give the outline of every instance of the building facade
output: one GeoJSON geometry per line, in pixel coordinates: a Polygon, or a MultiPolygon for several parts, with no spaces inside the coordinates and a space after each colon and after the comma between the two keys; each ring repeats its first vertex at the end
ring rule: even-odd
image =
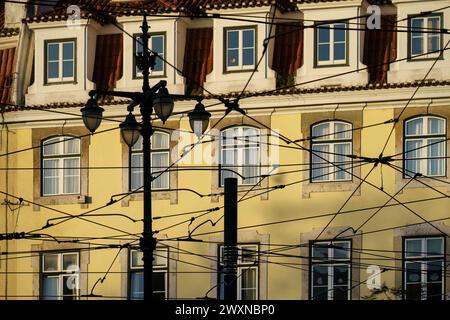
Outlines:
{"type": "Polygon", "coordinates": [[[450,69],[448,0],[419,1],[405,0],[380,1],[358,0],[313,1],[128,1],[102,0],[88,1],[55,2],[54,6],[10,3],[2,5],[0,40],[1,145],[0,292],[1,299],[138,299],[143,297],[143,266],[138,244],[142,229],[143,193],[136,192],[142,185],[142,141],[129,148],[120,138],[119,125],[127,114],[128,100],[100,96],[100,104],[105,110],[103,122],[93,135],[83,125],[80,112],[91,90],[141,91],[142,77],[136,61],[143,48],[138,40],[144,9],[148,16],[151,34],[150,49],[158,55],[150,77],[151,85],[165,79],[170,94],[204,95],[203,103],[212,114],[208,131],[198,140],[191,130],[188,115],[198,101],[191,99],[176,101],[174,113],[165,124],[155,118],[152,145],[153,228],[158,241],[154,265],[154,295],[164,299],[223,297],[223,186],[225,177],[238,177],[238,298],[243,300],[290,299],[296,300],[401,299],[447,299],[450,292],[448,264],[450,228],[448,139],[450,108],[450,69]],[[223,100],[237,101],[246,114],[226,111],[223,100]]]}

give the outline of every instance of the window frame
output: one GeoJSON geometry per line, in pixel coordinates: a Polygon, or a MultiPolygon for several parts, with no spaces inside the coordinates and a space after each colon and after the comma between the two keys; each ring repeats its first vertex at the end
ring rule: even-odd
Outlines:
{"type": "MultiPolygon", "coordinates": [[[[155,133],[163,133],[167,138],[167,142],[168,148],[164,148],[154,149],[153,145],[153,141],[154,133],[151,138],[151,160],[153,160],[152,157],[155,154],[167,154],[168,162],[168,167],[170,166],[171,158],[171,148],[170,144],[171,140],[171,136],[168,132],[161,130],[155,130],[155,133]]],[[[138,188],[132,190],[132,184],[133,184],[131,167],[132,163],[132,158],[133,154],[143,154],[142,149],[138,150],[139,151],[133,150],[133,146],[129,147],[128,158],[129,163],[128,170],[128,191],[138,190],[138,188]]],[[[152,190],[159,191],[165,191],[170,189],[170,173],[169,171],[163,174],[162,174],[160,178],[166,175],[167,184],[167,188],[156,188],[153,184],[156,180],[152,181],[152,190]]],[[[160,169],[155,171],[161,171],[160,169]]],[[[139,137],[142,139],[142,136],[139,137]]],[[[153,161],[150,162],[153,163],[153,161]]],[[[143,167],[142,170],[143,172],[143,167]]]]}
{"type": "MultiPolygon", "coordinates": [[[[158,246],[155,251],[166,251],[165,264],[163,265],[153,265],[153,273],[164,273],[165,289],[165,293],[164,298],[165,300],[169,298],[169,282],[170,248],[163,246],[158,246]]],[[[127,300],[141,300],[139,299],[132,299],[131,294],[132,296],[132,284],[131,280],[132,278],[132,274],[135,273],[143,272],[143,265],[134,267],[132,261],[132,257],[133,252],[139,252],[139,249],[131,249],[131,247],[128,251],[127,266],[128,264],[127,273],[127,300]]]]}
{"type": "Polygon", "coordinates": [[[70,84],[72,83],[75,84],[77,83],[77,38],[64,38],[62,39],[58,39],[44,40],[44,85],[70,84]],[[48,76],[48,48],[50,44],[55,44],[56,42],[59,46],[59,56],[58,60],[59,68],[59,72],[60,74],[58,78],[54,80],[50,80],[48,76]],[[63,53],[63,44],[71,42],[73,43],[73,77],[64,78],[62,73],[63,69],[63,60],[64,62],[62,51],[63,53]]]}
{"type": "MultiPolygon", "coordinates": [[[[327,290],[327,301],[334,301],[334,288],[333,267],[341,265],[348,265],[347,301],[352,299],[352,295],[353,287],[352,289],[353,273],[353,243],[352,239],[344,239],[342,240],[318,240],[320,241],[312,240],[309,241],[309,257],[308,261],[309,266],[308,277],[308,299],[312,301],[313,293],[313,266],[320,265],[327,266],[328,270],[327,273],[330,269],[332,270],[331,275],[327,276],[332,279],[331,283],[328,279],[327,290]],[[340,242],[345,242],[349,244],[349,253],[347,259],[333,259],[329,259],[321,261],[314,261],[313,256],[313,248],[315,244],[320,243],[327,244],[327,247],[332,243],[337,243],[340,242]]],[[[328,247],[328,256],[329,257],[331,252],[336,248],[328,247]]]]}
{"type": "MultiPolygon", "coordinates": [[[[428,235],[418,236],[414,235],[412,236],[406,236],[402,237],[402,253],[401,279],[402,283],[401,286],[402,300],[406,300],[406,263],[411,262],[417,262],[421,263],[421,280],[420,278],[421,289],[427,290],[426,284],[427,286],[428,282],[423,279],[427,277],[427,270],[424,266],[423,262],[434,261],[438,261],[442,260],[442,273],[441,280],[442,286],[441,290],[443,299],[441,300],[447,300],[446,288],[447,282],[446,284],[447,275],[446,277],[447,261],[446,257],[447,247],[447,242],[445,237],[441,235],[428,235]],[[423,250],[424,246],[429,239],[438,239],[442,239],[442,249],[443,253],[439,255],[427,256],[427,251],[421,251],[422,255],[420,256],[406,257],[406,242],[409,240],[421,240],[421,250],[423,250]]],[[[428,300],[428,292],[425,299],[421,295],[421,300],[428,300]]]]}
{"type": "MultiPolygon", "coordinates": [[[[403,179],[414,179],[414,175],[412,173],[408,174],[406,172],[406,161],[412,161],[406,159],[406,145],[407,141],[418,140],[424,141],[425,140],[443,138],[444,156],[446,157],[448,152],[447,147],[447,141],[446,141],[448,133],[447,130],[447,119],[442,116],[431,114],[422,114],[420,115],[415,115],[411,117],[407,118],[403,121],[402,152],[403,150],[402,171],[402,175],[403,179]],[[424,134],[413,136],[406,136],[408,122],[412,121],[416,119],[422,119],[424,133],[426,128],[428,133],[428,118],[436,118],[444,121],[444,130],[445,130],[443,134],[424,134]]],[[[421,165],[425,163],[424,167],[426,170],[426,174],[422,173],[422,177],[447,177],[447,163],[446,158],[442,159],[444,164],[443,175],[428,175],[428,168],[427,159],[418,159],[413,161],[420,161],[421,165]]],[[[422,153],[427,151],[428,148],[422,147],[424,148],[418,149],[422,152],[419,158],[429,158],[426,156],[424,157],[422,153]]]]}
{"type": "MultiPolygon", "coordinates": [[[[150,38],[149,39],[149,49],[152,50],[152,42],[151,38],[154,36],[162,36],[163,40],[163,57],[162,61],[163,71],[154,71],[150,70],[149,78],[167,78],[167,69],[165,60],[167,59],[167,32],[163,31],[158,32],[153,32],[149,33],[150,38]]],[[[136,37],[139,41],[142,33],[133,34],[133,39],[132,38],[133,44],[133,79],[135,80],[144,78],[138,70],[137,65],[137,60],[136,58],[138,42],[134,40],[136,37]]]]}
{"type": "MultiPolygon", "coordinates": [[[[433,61],[437,59],[442,60],[444,59],[443,55],[439,56],[441,52],[430,54],[423,55],[428,51],[425,51],[425,45],[428,50],[428,33],[422,33],[422,35],[427,36],[426,41],[424,41],[424,49],[423,53],[421,53],[419,57],[412,55],[412,19],[426,19],[427,22],[429,18],[438,17],[440,24],[439,28],[442,29],[444,28],[444,17],[443,13],[434,13],[424,16],[419,14],[407,15],[408,25],[408,29],[407,38],[408,36],[407,47],[408,50],[407,55],[407,60],[408,62],[433,60],[433,61]]],[[[439,50],[443,50],[443,38],[442,33],[438,33],[440,37],[439,46],[439,50]]]]}
{"type": "Polygon", "coordinates": [[[53,136],[47,137],[41,140],[40,151],[40,158],[41,170],[40,193],[40,197],[64,196],[79,195],[81,194],[82,184],[82,174],[81,170],[82,164],[82,142],[81,138],[76,136],[70,135],[57,135],[53,136]],[[78,188],[77,192],[71,193],[64,193],[64,169],[65,171],[64,162],[67,159],[78,159],[79,163],[78,174],[79,172],[78,188]],[[45,180],[44,169],[45,171],[44,164],[45,160],[58,160],[58,193],[52,194],[45,194],[44,191],[44,178],[45,180]],[[74,140],[78,140],[79,146],[79,153],[70,154],[66,154],[62,153],[55,155],[44,155],[45,142],[54,139],[59,138],[59,142],[54,144],[58,146],[64,150],[64,141],[73,139],[74,140]]]}
{"type": "MultiPolygon", "coordinates": [[[[241,142],[241,145],[235,145],[227,148],[233,150],[238,150],[238,160],[236,165],[234,162],[233,166],[227,167],[222,165],[223,153],[223,133],[228,130],[232,130],[238,127],[241,133],[237,134],[244,138],[243,132],[245,128],[249,128],[258,131],[258,135],[259,135],[257,144],[258,146],[258,154],[259,160],[258,171],[261,176],[262,163],[261,136],[261,129],[257,127],[249,125],[235,125],[227,127],[220,130],[219,139],[219,155],[218,186],[223,188],[225,183],[222,183],[222,167],[237,171],[241,175],[244,176],[243,172],[244,166],[243,162],[244,158],[243,149],[249,148],[246,141],[236,140],[241,142]],[[242,164],[238,161],[242,159],[242,164]]],[[[241,177],[236,175],[238,182],[238,186],[252,186],[256,183],[244,183],[244,181],[241,177]]],[[[228,172],[233,175],[235,174],[229,171],[228,172]]],[[[255,167],[250,165],[247,167],[255,167]]],[[[259,181],[257,185],[261,185],[259,181]]]]}
{"type": "Polygon", "coordinates": [[[349,33],[348,20],[338,22],[332,22],[324,23],[322,22],[318,23],[318,22],[314,24],[314,68],[323,68],[336,67],[349,66],[349,33]],[[324,62],[320,62],[318,56],[319,52],[318,47],[318,39],[319,41],[318,33],[320,29],[318,26],[326,26],[326,25],[330,26],[336,24],[345,24],[345,61],[337,60],[337,62],[334,62],[334,27],[329,29],[330,31],[330,41],[329,45],[330,49],[330,60],[324,62]]]}
{"type": "MultiPolygon", "coordinates": [[[[321,180],[317,180],[313,179],[313,152],[314,145],[326,144],[334,146],[336,144],[350,142],[350,146],[351,154],[353,154],[354,143],[353,140],[354,137],[353,132],[353,123],[344,120],[337,119],[325,120],[314,123],[310,125],[310,146],[311,152],[309,152],[309,161],[310,165],[309,172],[309,183],[322,183],[345,182],[353,182],[353,159],[349,158],[349,164],[350,168],[345,170],[351,173],[349,179],[335,179],[335,177],[338,172],[336,166],[331,167],[332,173],[328,173],[328,176],[332,175],[334,179],[321,180]],[[343,139],[339,139],[314,141],[313,136],[313,131],[314,127],[325,123],[330,123],[330,130],[329,135],[330,137],[335,135],[334,126],[335,123],[342,123],[350,126],[350,130],[338,131],[336,133],[343,132],[350,132],[350,138],[343,139]]],[[[334,159],[328,160],[330,165],[336,161],[334,161],[336,154],[330,154],[328,155],[334,159]]],[[[327,152],[333,152],[332,150],[327,152]]],[[[342,165],[345,166],[346,164],[342,165]]]]}
{"type": "MultiPolygon", "coordinates": [[[[237,285],[236,283],[237,292],[236,294],[237,300],[242,300],[242,270],[256,270],[256,289],[255,300],[259,300],[260,296],[260,263],[261,265],[260,256],[260,243],[254,242],[249,243],[238,243],[237,246],[238,250],[237,269],[237,285]],[[243,247],[251,247],[256,247],[256,262],[248,262],[242,261],[242,255],[243,247]]],[[[218,299],[221,299],[221,295],[222,283],[221,277],[223,268],[223,250],[224,244],[219,244],[217,247],[218,252],[217,253],[218,260],[217,263],[217,295],[218,299]]]]}
{"type": "Polygon", "coordinates": [[[258,54],[257,49],[258,40],[257,33],[258,30],[257,25],[248,25],[250,26],[227,27],[223,28],[223,73],[226,74],[230,73],[251,72],[255,69],[258,54]],[[242,35],[244,30],[253,30],[254,34],[254,48],[253,65],[244,66],[242,63],[243,51],[243,39],[242,35]],[[239,31],[238,45],[239,55],[239,62],[238,66],[233,66],[229,67],[227,64],[228,60],[228,31],[239,31]]]}
{"type": "Polygon", "coordinates": [[[40,257],[40,262],[39,281],[40,285],[39,296],[39,300],[64,300],[64,297],[67,296],[74,297],[68,300],[80,300],[80,274],[79,270],[81,270],[80,261],[81,258],[79,250],[67,250],[65,251],[41,252],[40,257]],[[44,277],[53,278],[58,278],[58,295],[52,299],[45,299],[43,289],[44,277]],[[76,277],[77,285],[77,291],[76,295],[63,295],[63,287],[62,283],[65,277],[69,276],[76,277]],[[72,273],[67,272],[67,268],[65,271],[63,265],[63,260],[65,255],[72,255],[76,253],[77,259],[78,272],[72,273]],[[58,256],[58,269],[53,271],[44,271],[45,256],[56,255],[58,256]]]}

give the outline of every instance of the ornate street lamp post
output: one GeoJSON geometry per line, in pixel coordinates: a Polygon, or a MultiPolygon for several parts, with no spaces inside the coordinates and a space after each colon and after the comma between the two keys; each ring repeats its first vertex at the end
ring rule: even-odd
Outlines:
{"type": "Polygon", "coordinates": [[[151,88],[149,84],[149,71],[155,67],[156,55],[149,52],[148,44],[150,36],[148,32],[149,28],[145,15],[141,28],[143,33],[140,38],[143,46],[143,54],[136,57],[138,67],[142,70],[143,78],[142,92],[105,91],[93,90],[89,93],[90,97],[85,107],[81,109],[84,125],[93,134],[101,122],[104,109],[98,106],[95,96],[100,94],[104,95],[130,98],[134,101],[128,108],[128,114],[125,119],[120,125],[122,139],[131,148],[137,141],[142,134],[143,142],[143,172],[144,176],[143,193],[143,207],[144,223],[142,236],[140,240],[140,247],[143,253],[144,271],[144,300],[152,299],[153,252],[156,247],[156,240],[153,236],[151,198],[151,186],[153,178],[151,174],[151,137],[154,131],[151,122],[151,117],[153,110],[163,123],[171,116],[174,106],[174,99],[181,98],[197,98],[199,102],[189,115],[191,128],[199,138],[206,131],[211,114],[207,112],[201,102],[202,97],[195,97],[183,95],[170,95],[166,87],[166,81],[162,80],[151,88]],[[136,105],[140,105],[140,110],[142,121],[140,125],[132,113],[136,105]]]}

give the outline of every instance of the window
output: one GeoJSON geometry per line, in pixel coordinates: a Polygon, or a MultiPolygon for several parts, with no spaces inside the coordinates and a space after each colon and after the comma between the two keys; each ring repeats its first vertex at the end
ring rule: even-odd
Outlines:
{"type": "MultiPolygon", "coordinates": [[[[165,64],[163,58],[165,61],[165,33],[151,33],[149,41],[149,49],[155,52],[160,56],[156,57],[154,69],[150,71],[150,76],[165,76],[165,64]]],[[[134,35],[137,39],[135,42],[135,55],[143,54],[143,49],[142,40],[138,37],[141,35],[134,35]]],[[[135,77],[142,77],[142,74],[136,63],[136,56],[134,60],[135,62],[135,77]]]]}
{"type": "Polygon", "coordinates": [[[429,54],[418,58],[436,58],[441,53],[432,51],[436,51],[440,50],[442,46],[441,41],[441,35],[439,30],[442,26],[441,15],[432,15],[434,16],[422,17],[415,17],[410,19],[409,24],[410,31],[409,36],[409,48],[410,46],[409,56],[412,57],[419,55],[425,54],[430,52],[434,52],[429,54]],[[431,29],[439,29],[435,32],[427,32],[430,31],[434,31],[431,29]],[[426,33],[422,32],[425,28],[427,31],[426,33]]]}
{"type": "Polygon", "coordinates": [[[346,29],[348,24],[342,23],[336,23],[330,24],[317,25],[315,30],[316,34],[315,38],[316,40],[316,57],[315,61],[317,66],[328,65],[341,65],[347,63],[347,39],[348,35],[346,29]]]}
{"type": "Polygon", "coordinates": [[[41,256],[42,265],[41,274],[41,299],[46,300],[71,300],[78,299],[79,295],[79,252],[68,252],[66,253],[46,253],[41,256]]]}
{"type": "Polygon", "coordinates": [[[226,71],[233,71],[252,70],[255,65],[256,52],[255,47],[255,39],[256,27],[251,28],[231,29],[225,29],[225,57],[226,71]]]}
{"type": "MultiPolygon", "coordinates": [[[[238,246],[237,275],[237,300],[257,300],[259,297],[258,287],[259,271],[259,260],[258,255],[259,249],[257,244],[243,244],[238,246]]],[[[222,271],[224,266],[224,256],[223,252],[224,246],[219,246],[219,258],[218,289],[218,295],[219,299],[224,299],[224,275],[222,271]]]]}
{"type": "Polygon", "coordinates": [[[220,186],[224,185],[225,178],[230,177],[238,177],[238,184],[249,185],[259,182],[260,170],[260,130],[252,127],[239,126],[226,129],[221,132],[221,155],[220,164],[222,169],[227,169],[220,171],[220,186]],[[239,173],[242,177],[239,177],[235,172],[239,173]],[[245,180],[241,178],[245,177],[245,180]]]}
{"type": "MultiPolygon", "coordinates": [[[[158,248],[154,251],[153,272],[152,284],[153,286],[153,296],[157,299],[167,299],[168,285],[167,275],[168,267],[168,248],[158,248]]],[[[142,262],[143,254],[141,250],[130,250],[130,263],[129,292],[130,299],[136,300],[140,300],[144,298],[143,266],[143,260],[142,262]]]]}
{"type": "Polygon", "coordinates": [[[351,174],[345,171],[352,172],[351,160],[347,155],[352,155],[352,125],[348,123],[340,121],[327,121],[312,126],[311,141],[312,150],[311,157],[311,182],[332,181],[336,181],[351,180],[351,174]]]}
{"type": "Polygon", "coordinates": [[[404,177],[410,177],[417,173],[427,176],[446,176],[446,120],[442,118],[433,116],[424,116],[410,119],[405,122],[404,136],[404,177]]]}
{"type": "Polygon", "coordinates": [[[410,300],[443,300],[444,296],[445,261],[444,256],[444,237],[429,237],[425,238],[404,238],[404,264],[403,268],[404,276],[404,298],[410,300]]]}
{"type": "Polygon", "coordinates": [[[334,241],[332,242],[314,242],[311,247],[310,261],[311,267],[311,273],[310,278],[311,287],[310,296],[312,300],[349,300],[351,296],[351,272],[351,241],[334,241]]]}
{"type": "MultiPolygon", "coordinates": [[[[152,173],[156,176],[160,175],[159,177],[152,182],[152,188],[156,190],[169,189],[169,172],[165,172],[161,175],[159,174],[169,167],[169,157],[170,153],[169,148],[169,134],[163,132],[157,131],[152,135],[151,142],[151,159],[152,173]]],[[[139,139],[131,149],[130,158],[130,189],[135,190],[143,186],[143,163],[142,140],[142,136],[139,139]]]]}
{"type": "Polygon", "coordinates": [[[76,194],[80,194],[80,139],[68,136],[60,136],[43,140],[41,149],[42,159],[42,175],[41,188],[43,196],[57,195],[76,194]]]}
{"type": "Polygon", "coordinates": [[[75,79],[75,40],[69,40],[65,41],[60,41],[56,42],[52,41],[46,42],[46,83],[65,82],[73,82],[75,79]]]}

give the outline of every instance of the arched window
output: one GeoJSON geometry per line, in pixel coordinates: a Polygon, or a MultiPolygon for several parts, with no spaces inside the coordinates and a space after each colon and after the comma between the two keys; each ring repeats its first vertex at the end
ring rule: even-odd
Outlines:
{"type": "Polygon", "coordinates": [[[75,194],[80,194],[80,139],[68,136],[56,136],[42,141],[41,149],[42,159],[42,196],[56,195],[75,194]]]}
{"type": "MultiPolygon", "coordinates": [[[[152,182],[152,188],[157,190],[168,189],[169,187],[169,172],[166,172],[160,175],[161,172],[168,168],[170,156],[169,134],[161,131],[157,131],[152,135],[151,142],[151,159],[152,173],[156,176],[161,175],[152,182]]],[[[130,190],[135,190],[143,186],[143,157],[142,136],[139,139],[131,149],[130,156],[130,190]]]]}
{"type": "Polygon", "coordinates": [[[322,122],[312,126],[312,135],[311,146],[313,152],[311,156],[311,181],[315,182],[326,181],[336,181],[351,180],[351,165],[351,159],[345,155],[352,155],[352,125],[348,123],[340,121],[329,121],[322,122]]]}
{"type": "Polygon", "coordinates": [[[238,177],[238,184],[249,185],[259,182],[260,170],[260,130],[254,127],[242,126],[227,128],[221,132],[220,157],[220,162],[221,168],[229,170],[220,170],[220,185],[223,186],[225,178],[230,177],[238,177]],[[245,180],[230,170],[234,171],[246,178],[245,180]]]}
{"type": "Polygon", "coordinates": [[[411,177],[418,173],[427,176],[446,176],[446,145],[445,141],[446,137],[446,119],[434,116],[422,116],[410,119],[405,122],[404,135],[404,177],[411,177]]]}

